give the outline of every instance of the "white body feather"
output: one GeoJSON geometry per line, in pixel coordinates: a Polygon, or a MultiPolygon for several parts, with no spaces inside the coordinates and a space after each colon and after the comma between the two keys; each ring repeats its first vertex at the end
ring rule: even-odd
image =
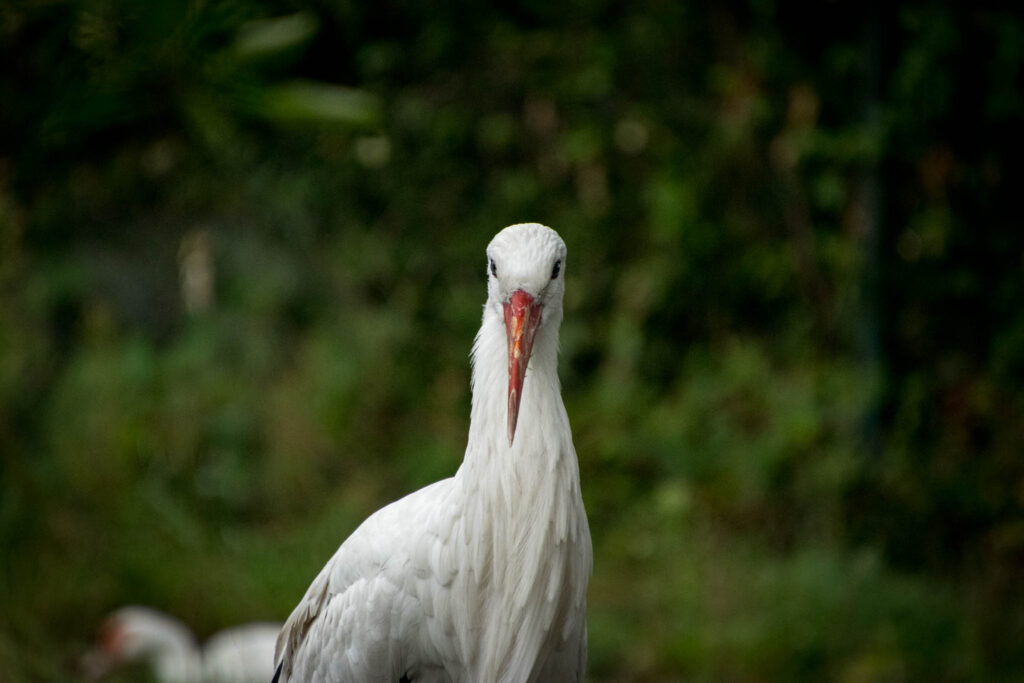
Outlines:
{"type": "Polygon", "coordinates": [[[489,277],[489,296],[473,352],[473,392],[470,433],[463,463],[455,475],[411,494],[375,512],[343,543],[312,584],[280,633],[277,655],[281,681],[367,682],[395,683],[405,676],[412,681],[478,682],[582,681],[586,658],[585,594],[592,563],[591,541],[580,491],[578,465],[557,375],[557,349],[564,279],[551,277],[553,259],[564,260],[564,245],[553,230],[533,224],[506,229],[489,245],[488,257],[501,260],[500,276],[489,277]],[[507,345],[501,305],[511,287],[535,291],[544,308],[523,390],[516,439],[510,447],[506,434],[507,345]]]}

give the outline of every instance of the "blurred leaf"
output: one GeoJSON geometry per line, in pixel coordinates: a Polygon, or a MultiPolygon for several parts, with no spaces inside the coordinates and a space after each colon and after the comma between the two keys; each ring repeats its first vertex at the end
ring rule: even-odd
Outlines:
{"type": "Polygon", "coordinates": [[[283,51],[297,47],[310,41],[319,29],[319,21],[316,15],[306,10],[289,15],[270,19],[255,20],[244,23],[238,28],[233,47],[236,54],[241,58],[255,58],[278,54],[283,51]]]}
{"type": "Polygon", "coordinates": [[[307,123],[332,124],[364,128],[378,125],[380,118],[380,104],[374,96],[356,89],[310,81],[294,81],[269,87],[255,102],[249,104],[250,111],[256,115],[281,123],[307,123]]]}

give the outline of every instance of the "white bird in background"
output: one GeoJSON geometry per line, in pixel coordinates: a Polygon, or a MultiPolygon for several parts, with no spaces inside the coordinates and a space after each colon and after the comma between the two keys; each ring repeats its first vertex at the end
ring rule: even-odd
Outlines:
{"type": "Polygon", "coordinates": [[[114,611],[103,623],[99,650],[90,654],[87,665],[93,678],[98,678],[123,665],[131,663],[144,663],[150,666],[157,681],[164,683],[264,683],[273,675],[275,643],[281,628],[281,623],[251,623],[222,630],[210,637],[201,650],[191,631],[178,619],[152,608],[139,606],[127,606],[114,611]]]}
{"type": "Polygon", "coordinates": [[[592,564],[591,538],[580,491],[578,464],[557,374],[558,334],[562,316],[566,246],[556,232],[540,224],[519,224],[500,231],[487,248],[488,298],[473,349],[471,424],[463,463],[454,477],[434,483],[377,511],[352,533],[318,575],[285,624],[277,644],[275,681],[357,683],[441,682],[502,683],[582,681],[586,659],[585,595],[592,564]]]}

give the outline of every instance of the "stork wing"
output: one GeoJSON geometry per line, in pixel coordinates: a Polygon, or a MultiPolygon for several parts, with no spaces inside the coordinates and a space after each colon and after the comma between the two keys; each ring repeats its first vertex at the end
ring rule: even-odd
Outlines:
{"type": "Polygon", "coordinates": [[[436,529],[452,529],[451,513],[444,512],[453,480],[446,478],[378,510],[353,532],[320,572],[286,622],[277,639],[274,681],[307,680],[326,677],[328,671],[334,680],[373,681],[397,681],[420,656],[421,643],[412,635],[425,619],[420,601],[423,581],[447,583],[451,578],[438,576],[454,570],[430,566],[435,547],[448,541],[437,534],[436,529]]]}

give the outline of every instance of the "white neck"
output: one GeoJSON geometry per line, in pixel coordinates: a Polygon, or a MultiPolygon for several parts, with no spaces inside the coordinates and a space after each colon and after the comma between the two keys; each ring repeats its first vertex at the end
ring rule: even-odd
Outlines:
{"type": "Polygon", "coordinates": [[[153,656],[153,666],[156,677],[162,683],[197,683],[202,680],[201,673],[201,663],[198,652],[194,650],[189,651],[179,650],[164,650],[153,656]]]}
{"type": "Polygon", "coordinates": [[[466,484],[481,487],[491,495],[500,494],[508,505],[521,505],[525,494],[534,493],[542,486],[569,485],[578,490],[578,471],[568,418],[562,400],[557,372],[558,320],[543,319],[536,336],[524,383],[517,428],[513,444],[509,446],[507,434],[508,387],[507,338],[500,309],[488,302],[473,349],[472,400],[470,427],[464,461],[459,473],[466,484]],[[567,471],[559,472],[571,481],[549,476],[559,464],[567,471]]]}
{"type": "Polygon", "coordinates": [[[190,635],[171,628],[150,632],[144,635],[149,644],[143,649],[143,658],[149,661],[156,679],[162,683],[197,683],[202,680],[201,656],[197,645],[190,635]]]}
{"type": "Polygon", "coordinates": [[[503,320],[498,308],[488,303],[474,347],[473,386],[470,433],[464,461],[456,477],[466,496],[465,531],[472,553],[471,564],[477,583],[488,588],[480,598],[498,604],[480,605],[482,614],[501,615],[482,634],[481,650],[490,661],[478,662],[477,680],[518,680],[524,666],[532,668],[555,620],[561,620],[574,601],[582,603],[582,595],[544,595],[545,591],[585,585],[591,562],[590,542],[580,492],[578,465],[557,376],[558,313],[541,323],[526,375],[514,443],[510,447],[507,437],[507,343],[503,320]],[[504,650],[497,643],[510,643],[504,650]]]}

